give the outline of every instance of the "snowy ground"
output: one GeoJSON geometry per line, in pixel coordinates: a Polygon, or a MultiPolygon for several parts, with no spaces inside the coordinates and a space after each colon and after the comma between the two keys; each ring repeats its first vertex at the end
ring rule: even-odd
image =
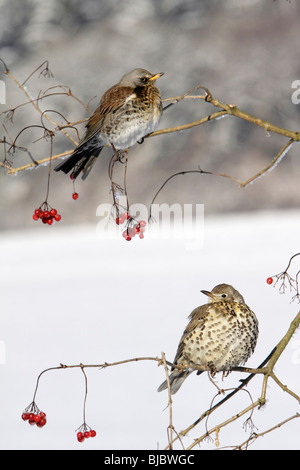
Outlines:
{"type": "MultiPolygon", "coordinates": [[[[278,290],[266,284],[266,278],[283,270],[291,255],[299,251],[300,212],[258,213],[205,219],[203,247],[188,248],[184,240],[135,240],[128,242],[122,239],[108,240],[99,238],[95,227],[35,226],[31,232],[3,233],[0,237],[0,294],[1,317],[0,340],[1,382],[0,395],[1,411],[0,448],[6,449],[163,449],[166,445],[168,420],[167,393],[156,393],[157,386],[164,380],[164,370],[154,362],[140,362],[98,370],[87,368],[88,390],[86,422],[97,431],[97,437],[78,444],[74,430],[82,424],[82,407],[84,395],[84,378],[80,369],[50,371],[42,377],[36,399],[38,406],[47,413],[48,421],[44,428],[31,427],[20,419],[23,409],[31,402],[37,376],[42,370],[60,364],[95,364],[145,356],[159,356],[163,350],[168,360],[172,360],[188,316],[194,307],[206,302],[200,289],[211,289],[220,282],[230,283],[242,293],[247,303],[256,313],[260,323],[260,334],[256,352],[247,364],[256,367],[284,334],[299,309],[299,304],[290,302],[292,294],[279,295],[278,290]]],[[[216,390],[204,374],[198,377],[193,373],[174,398],[173,423],[177,431],[184,429],[209,407],[216,390]]],[[[262,410],[254,412],[253,419],[259,433],[299,411],[299,405],[270,381],[267,404],[262,410]]],[[[281,381],[300,394],[300,332],[297,332],[275,368],[281,381]]],[[[253,448],[286,449],[299,448],[299,420],[297,419],[257,441],[253,448]]],[[[242,393],[237,399],[209,419],[209,428],[251,404],[248,394],[242,393]]],[[[242,443],[250,433],[241,429],[247,415],[230,428],[220,431],[220,446],[242,443]]],[[[223,388],[236,386],[242,374],[233,373],[223,382],[217,381],[223,388]]],[[[259,396],[261,379],[256,377],[248,386],[254,400],[259,396]]],[[[206,431],[203,423],[183,441],[186,445],[206,431]]],[[[214,442],[201,444],[202,449],[214,448],[214,442]]],[[[296,259],[292,275],[299,269],[300,260],[296,259]]]]}

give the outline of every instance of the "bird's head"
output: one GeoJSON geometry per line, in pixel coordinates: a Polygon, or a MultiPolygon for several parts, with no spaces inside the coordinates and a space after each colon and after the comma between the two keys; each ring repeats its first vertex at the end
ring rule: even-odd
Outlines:
{"type": "Polygon", "coordinates": [[[150,83],[154,83],[154,81],[163,75],[165,74],[163,73],[157,73],[153,74],[146,70],[141,68],[137,68],[124,75],[119,83],[122,86],[129,86],[134,88],[140,86],[144,86],[150,83]]]}
{"type": "Polygon", "coordinates": [[[226,284],[220,284],[216,286],[210,291],[202,290],[201,292],[209,297],[209,302],[229,301],[233,301],[243,303],[245,303],[243,296],[235,289],[230,285],[226,284]]]}

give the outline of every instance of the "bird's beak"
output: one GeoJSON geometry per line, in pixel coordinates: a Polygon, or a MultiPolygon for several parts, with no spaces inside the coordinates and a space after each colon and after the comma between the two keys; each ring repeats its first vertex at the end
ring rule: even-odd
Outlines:
{"type": "Polygon", "coordinates": [[[210,291],[202,290],[200,291],[214,301],[218,300],[217,299],[214,295],[214,293],[213,295],[210,291]]]}
{"type": "Polygon", "coordinates": [[[164,73],[158,73],[154,74],[150,79],[149,77],[149,81],[154,81],[164,75],[164,73]]]}

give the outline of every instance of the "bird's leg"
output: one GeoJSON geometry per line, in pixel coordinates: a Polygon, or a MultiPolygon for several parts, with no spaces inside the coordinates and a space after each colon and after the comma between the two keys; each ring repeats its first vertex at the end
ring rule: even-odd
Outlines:
{"type": "Polygon", "coordinates": [[[222,382],[224,379],[225,378],[229,375],[231,371],[223,371],[222,374],[222,382]]]}
{"type": "Polygon", "coordinates": [[[118,152],[118,161],[123,164],[127,164],[128,158],[128,149],[125,150],[119,151],[118,152]]]}

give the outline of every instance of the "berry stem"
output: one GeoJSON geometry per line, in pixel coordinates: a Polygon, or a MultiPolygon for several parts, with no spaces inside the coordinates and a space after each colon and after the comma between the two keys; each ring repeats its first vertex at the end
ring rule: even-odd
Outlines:
{"type": "Polygon", "coordinates": [[[51,163],[53,152],[53,137],[54,135],[50,132],[49,131],[50,141],[50,155],[48,169],[48,176],[47,185],[46,196],[45,200],[47,201],[48,199],[50,187],[51,168],[51,163]]]}
{"type": "Polygon", "coordinates": [[[87,376],[84,370],[84,366],[82,364],[81,366],[81,370],[84,376],[85,380],[85,393],[84,397],[83,412],[83,423],[85,424],[86,422],[85,417],[86,403],[88,390],[87,385],[87,376]]]}
{"type": "Polygon", "coordinates": [[[40,379],[43,374],[51,370],[56,370],[64,367],[50,367],[52,368],[48,368],[42,371],[38,376],[34,393],[32,403],[35,403],[35,400],[39,384],[40,379]]]}

